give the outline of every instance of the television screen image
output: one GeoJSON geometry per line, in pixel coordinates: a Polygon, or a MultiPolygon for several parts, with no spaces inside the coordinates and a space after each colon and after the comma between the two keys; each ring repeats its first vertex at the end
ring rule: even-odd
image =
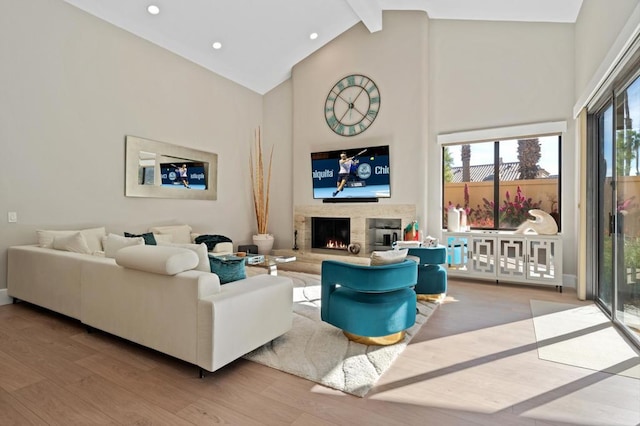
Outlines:
{"type": "Polygon", "coordinates": [[[163,187],[170,187],[199,190],[207,190],[206,168],[204,163],[200,162],[179,162],[175,163],[160,163],[161,181],[163,187]]]}
{"type": "Polygon", "coordinates": [[[390,198],[390,174],[389,145],[383,146],[365,147],[353,149],[311,153],[313,192],[314,199],[346,198],[356,199],[361,198],[390,198]]]}

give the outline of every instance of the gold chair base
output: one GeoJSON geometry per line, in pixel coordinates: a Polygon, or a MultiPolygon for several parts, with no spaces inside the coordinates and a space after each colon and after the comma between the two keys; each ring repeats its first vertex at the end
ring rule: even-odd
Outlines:
{"type": "Polygon", "coordinates": [[[376,345],[385,346],[394,344],[399,342],[403,340],[405,336],[405,331],[402,331],[385,336],[373,337],[362,336],[354,334],[348,332],[343,330],[343,334],[350,340],[360,344],[369,345],[376,345]]]}
{"type": "Polygon", "coordinates": [[[417,300],[427,301],[432,302],[437,302],[442,300],[446,296],[445,292],[440,294],[417,294],[417,300]]]}

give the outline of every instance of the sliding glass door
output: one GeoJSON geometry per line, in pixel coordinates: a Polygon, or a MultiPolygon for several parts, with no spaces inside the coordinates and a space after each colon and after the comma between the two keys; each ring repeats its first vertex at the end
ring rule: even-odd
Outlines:
{"type": "Polygon", "coordinates": [[[609,312],[615,322],[620,324],[640,341],[640,78],[636,77],[614,95],[607,105],[603,107],[597,115],[599,155],[599,198],[598,257],[599,261],[597,297],[602,306],[609,312]]]}
{"type": "Polygon", "coordinates": [[[599,167],[599,198],[598,202],[600,211],[598,232],[599,238],[598,256],[599,262],[598,297],[604,307],[611,313],[613,303],[614,279],[614,263],[615,253],[613,249],[614,245],[614,227],[615,219],[613,215],[612,202],[614,198],[613,166],[613,106],[610,102],[598,116],[598,137],[600,158],[599,167]]]}

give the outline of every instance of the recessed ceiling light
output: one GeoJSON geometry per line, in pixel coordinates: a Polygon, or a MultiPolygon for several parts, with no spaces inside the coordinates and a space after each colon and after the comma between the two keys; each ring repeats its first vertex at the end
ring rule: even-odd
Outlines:
{"type": "Polygon", "coordinates": [[[214,42],[212,45],[213,48],[217,50],[220,49],[221,49],[222,45],[220,42],[214,42]]]}
{"type": "Polygon", "coordinates": [[[313,40],[317,39],[318,35],[318,33],[314,33],[316,32],[312,33],[309,36],[310,39],[313,40]]]}
{"type": "Polygon", "coordinates": [[[160,10],[158,6],[156,5],[149,5],[147,8],[148,13],[155,15],[159,14],[160,10]]]}

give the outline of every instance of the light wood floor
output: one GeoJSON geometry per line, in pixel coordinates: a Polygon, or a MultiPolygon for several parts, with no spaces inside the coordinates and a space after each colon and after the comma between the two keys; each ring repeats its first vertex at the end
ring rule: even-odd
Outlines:
{"type": "Polygon", "coordinates": [[[579,304],[574,292],[556,293],[553,289],[450,280],[448,300],[436,312],[367,397],[359,398],[328,389],[305,380],[241,359],[200,380],[195,367],[100,332],[87,334],[81,323],[24,303],[0,306],[0,425],[45,424],[67,425],[114,424],[228,424],[333,425],[637,425],[640,421],[640,380],[588,370],[538,359],[529,301],[535,299],[579,304]]]}

